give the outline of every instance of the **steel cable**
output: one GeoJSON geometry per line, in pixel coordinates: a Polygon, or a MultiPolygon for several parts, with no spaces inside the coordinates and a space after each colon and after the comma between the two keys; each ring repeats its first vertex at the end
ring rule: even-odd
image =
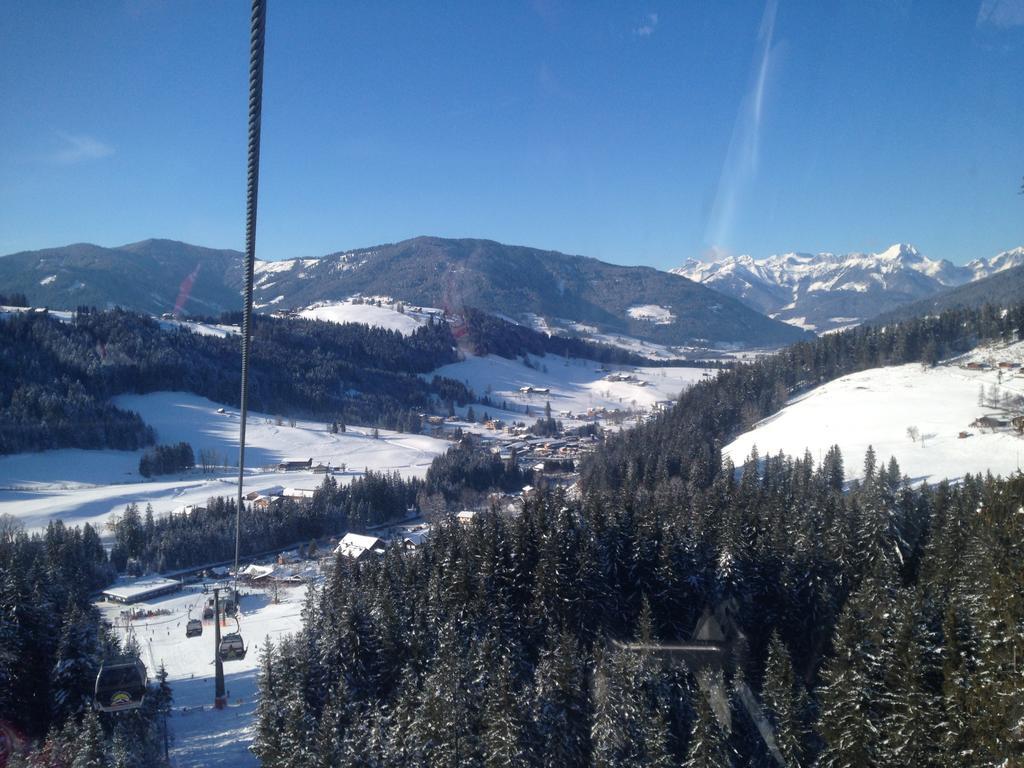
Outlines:
{"type": "Polygon", "coordinates": [[[266,0],[253,0],[251,17],[248,120],[248,146],[244,301],[242,336],[242,355],[238,479],[235,542],[234,573],[234,590],[237,595],[237,574],[239,566],[241,513],[243,504],[243,490],[248,392],[248,377],[252,327],[253,284],[259,172],[266,5],[266,0]]]}

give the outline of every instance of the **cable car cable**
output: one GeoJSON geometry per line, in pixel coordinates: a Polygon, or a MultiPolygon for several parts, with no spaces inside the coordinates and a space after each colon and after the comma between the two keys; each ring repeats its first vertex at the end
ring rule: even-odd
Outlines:
{"type": "Polygon", "coordinates": [[[243,308],[239,448],[239,465],[237,498],[233,589],[236,597],[240,547],[240,527],[243,493],[246,428],[248,401],[248,379],[252,326],[253,289],[259,170],[266,6],[266,0],[253,0],[251,17],[248,120],[248,152],[247,175],[244,304],[243,308]]]}

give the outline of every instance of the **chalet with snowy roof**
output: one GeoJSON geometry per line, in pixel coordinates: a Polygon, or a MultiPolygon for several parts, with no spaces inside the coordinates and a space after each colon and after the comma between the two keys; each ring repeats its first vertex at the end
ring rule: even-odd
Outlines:
{"type": "Polygon", "coordinates": [[[385,550],[385,543],[381,538],[352,533],[348,533],[341,540],[335,550],[336,554],[358,561],[371,554],[382,554],[385,550]]]}
{"type": "Polygon", "coordinates": [[[402,546],[408,550],[414,550],[422,546],[426,543],[430,533],[429,529],[423,530],[412,530],[406,531],[402,537],[402,546]]]}
{"type": "Polygon", "coordinates": [[[295,488],[287,488],[281,493],[281,497],[295,501],[311,500],[315,493],[315,489],[295,488]]]}

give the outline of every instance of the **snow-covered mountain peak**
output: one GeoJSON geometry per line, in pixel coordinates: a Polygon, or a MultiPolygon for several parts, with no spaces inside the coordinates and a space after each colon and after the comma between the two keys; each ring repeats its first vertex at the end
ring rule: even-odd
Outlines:
{"type": "Polygon", "coordinates": [[[978,259],[970,261],[965,267],[972,272],[974,281],[1024,264],[1024,245],[1000,253],[989,259],[978,259]]]}
{"type": "Polygon", "coordinates": [[[730,256],[710,261],[690,260],[671,272],[708,285],[741,300],[775,318],[821,332],[854,324],[906,302],[929,297],[939,292],[1024,263],[1024,248],[1017,248],[988,259],[979,259],[961,267],[943,259],[930,259],[910,243],[895,243],[878,252],[837,254],[825,252],[814,254],[792,252],[756,259],[748,255],[730,256]]]}
{"type": "Polygon", "coordinates": [[[918,250],[913,245],[905,243],[897,243],[892,245],[877,255],[880,260],[889,261],[901,260],[902,261],[918,261],[923,258],[918,250]]]}

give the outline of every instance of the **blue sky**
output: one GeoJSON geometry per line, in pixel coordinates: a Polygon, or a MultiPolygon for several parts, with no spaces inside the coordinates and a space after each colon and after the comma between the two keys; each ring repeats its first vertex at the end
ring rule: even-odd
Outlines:
{"type": "MultiPolygon", "coordinates": [[[[598,2],[269,2],[258,255],[264,258],[308,256],[427,234],[482,237],[663,268],[716,251],[762,255],[790,251],[880,250],[894,241],[912,242],[928,255],[961,262],[1024,244],[1024,48],[1024,0],[652,3],[598,2]]],[[[0,35],[0,253],[87,241],[109,246],[160,236],[216,247],[242,247],[249,3],[145,0],[7,3],[0,35]]]]}

